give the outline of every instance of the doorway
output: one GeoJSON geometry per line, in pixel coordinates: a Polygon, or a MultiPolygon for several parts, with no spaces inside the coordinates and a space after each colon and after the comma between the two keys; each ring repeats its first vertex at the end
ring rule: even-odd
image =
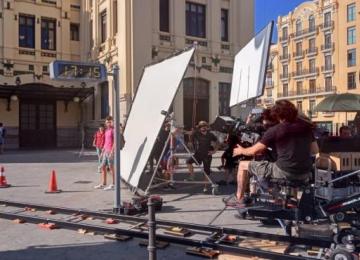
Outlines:
{"type": "Polygon", "coordinates": [[[19,125],[20,147],[25,148],[51,148],[56,147],[56,101],[25,100],[21,100],[20,105],[19,114],[20,121],[19,125]]]}

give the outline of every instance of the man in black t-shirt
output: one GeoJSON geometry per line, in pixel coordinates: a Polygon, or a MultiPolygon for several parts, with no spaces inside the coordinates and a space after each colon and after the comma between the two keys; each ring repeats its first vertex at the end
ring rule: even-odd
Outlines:
{"type": "Polygon", "coordinates": [[[245,201],[244,194],[248,184],[249,178],[249,174],[257,177],[259,181],[271,178],[283,178],[291,180],[308,180],[312,167],[312,162],[311,155],[318,153],[318,147],[312,132],[312,126],[309,122],[299,119],[297,110],[293,104],[286,100],[276,101],[270,112],[278,119],[280,123],[268,129],[264,134],[261,140],[250,148],[244,148],[239,145],[234,149],[234,156],[242,155],[253,156],[267,149],[269,146],[274,145],[277,152],[277,159],[274,163],[266,161],[244,161],[240,162],[238,170],[238,186],[236,195],[231,200],[227,201],[227,205],[245,206],[245,201]]]}
{"type": "MultiPolygon", "coordinates": [[[[199,165],[203,163],[204,172],[208,175],[210,175],[210,170],[211,166],[212,156],[216,151],[217,147],[215,149],[212,146],[212,142],[216,142],[216,147],[217,145],[217,140],[216,136],[208,131],[209,129],[208,123],[204,121],[200,121],[198,125],[198,130],[193,135],[193,140],[195,152],[193,156],[187,160],[188,169],[189,169],[190,177],[188,180],[194,180],[193,174],[194,175],[193,163],[198,163],[199,165]]],[[[204,188],[204,192],[208,191],[206,185],[204,188]]]]}

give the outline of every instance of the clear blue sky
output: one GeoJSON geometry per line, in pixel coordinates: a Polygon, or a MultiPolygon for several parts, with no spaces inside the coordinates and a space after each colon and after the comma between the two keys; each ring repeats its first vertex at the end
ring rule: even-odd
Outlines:
{"type": "Polygon", "coordinates": [[[277,38],[276,25],[278,15],[285,15],[287,14],[301,3],[307,0],[255,0],[255,32],[257,32],[267,25],[272,19],[275,22],[273,38],[273,42],[275,42],[277,38]]]}

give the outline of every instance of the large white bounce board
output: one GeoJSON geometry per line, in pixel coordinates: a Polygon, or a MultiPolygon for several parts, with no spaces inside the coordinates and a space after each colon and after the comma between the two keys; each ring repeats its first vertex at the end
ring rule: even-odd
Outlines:
{"type": "Polygon", "coordinates": [[[272,34],[273,22],[271,22],[244,47],[239,51],[235,57],[230,100],[230,108],[246,101],[263,95],[265,80],[265,76],[272,34]]]}
{"type": "Polygon", "coordinates": [[[121,176],[124,181],[134,187],[138,187],[140,179],[143,173],[151,153],[157,137],[164,122],[165,116],[161,114],[162,110],[168,111],[172,103],[183,78],[191,58],[194,52],[194,47],[177,55],[145,68],[134,99],[124,131],[125,145],[121,153],[121,176]]]}

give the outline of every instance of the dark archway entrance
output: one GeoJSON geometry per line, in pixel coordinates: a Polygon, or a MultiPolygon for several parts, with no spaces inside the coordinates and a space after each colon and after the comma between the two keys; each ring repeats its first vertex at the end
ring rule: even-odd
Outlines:
{"type": "Polygon", "coordinates": [[[20,147],[25,148],[52,148],[56,146],[56,101],[32,100],[28,99],[20,100],[20,107],[19,111],[20,115],[19,129],[20,143],[20,147]]]}
{"type": "Polygon", "coordinates": [[[188,78],[183,80],[184,98],[183,102],[184,110],[183,109],[184,115],[184,125],[185,129],[190,129],[196,125],[199,121],[203,120],[208,121],[209,119],[209,81],[201,78],[188,78]]]}

